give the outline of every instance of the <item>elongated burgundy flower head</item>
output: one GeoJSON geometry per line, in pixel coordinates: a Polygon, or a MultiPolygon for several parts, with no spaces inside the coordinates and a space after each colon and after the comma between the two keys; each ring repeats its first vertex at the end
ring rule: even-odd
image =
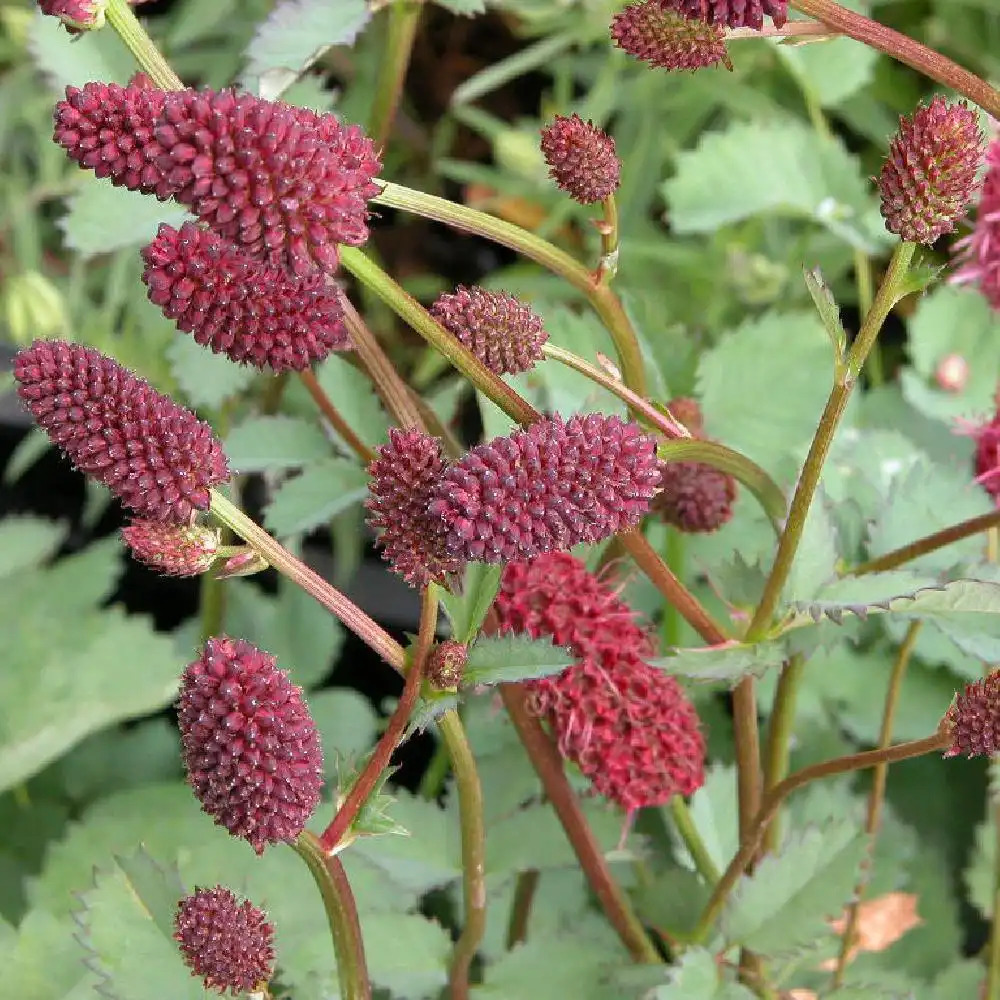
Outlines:
{"type": "Polygon", "coordinates": [[[634,526],[648,509],[659,478],[654,439],[641,431],[637,424],[601,414],[586,414],[564,420],[558,416],[542,419],[528,428],[475,447],[443,473],[434,489],[429,512],[443,521],[447,531],[445,543],[449,552],[464,560],[496,563],[527,559],[554,549],[568,549],[581,542],[592,543],[634,526]]]}
{"type": "Polygon", "coordinates": [[[676,10],[688,17],[699,19],[708,23],[735,28],[746,27],[758,30],[762,28],[764,15],[771,17],[775,27],[782,27],[787,19],[788,0],[663,0],[663,6],[676,10]]]}
{"type": "Polygon", "coordinates": [[[546,636],[570,649],[577,661],[559,675],[526,682],[534,711],[549,723],[563,755],[578,765],[597,791],[629,811],[666,802],[675,794],[689,795],[703,784],[705,747],[696,712],[676,680],[644,662],[655,651],[651,637],[635,620],[635,613],[617,597],[614,591],[587,571],[583,563],[567,553],[549,553],[526,563],[507,565],[494,606],[501,632],[526,633],[536,638],[546,636]]]}
{"type": "Polygon", "coordinates": [[[986,170],[980,192],[974,228],[971,233],[956,243],[959,265],[951,279],[955,284],[972,284],[978,289],[994,309],[1000,310],[1000,138],[995,138],[988,145],[985,156],[986,170]]]}
{"type": "Polygon", "coordinates": [[[942,727],[950,734],[951,743],[943,756],[948,757],[962,755],[969,757],[1000,753],[1000,671],[994,671],[986,677],[967,685],[963,692],[957,695],[942,721],[942,727]]]}
{"type": "Polygon", "coordinates": [[[259,854],[269,844],[294,840],[303,829],[318,802],[323,781],[323,761],[319,737],[300,690],[276,667],[274,657],[243,640],[221,637],[208,639],[201,656],[187,667],[182,678],[178,709],[184,761],[189,781],[204,810],[233,835],[247,840],[259,854]]]}
{"type": "Polygon", "coordinates": [[[226,90],[151,92],[145,85],[122,88],[92,82],[80,90],[71,86],[55,110],[55,139],[75,161],[120,185],[173,199],[189,208],[213,230],[257,258],[283,264],[300,276],[317,267],[332,272],[338,264],[337,244],[361,245],[368,239],[367,201],[379,191],[373,181],[381,166],[372,142],[357,126],[344,126],[333,116],[226,90]]]}
{"type": "Polygon", "coordinates": [[[590,204],[609,197],[619,186],[621,163],[617,155],[614,139],[590,122],[585,122],[575,114],[570,117],[556,116],[551,124],[542,129],[541,150],[550,170],[550,175],[559,187],[581,204],[590,204]]]}
{"type": "Polygon", "coordinates": [[[461,570],[461,560],[450,554],[445,545],[445,525],[430,513],[428,508],[445,467],[440,440],[415,429],[402,430],[394,428],[389,431],[389,441],[378,448],[376,458],[369,467],[368,523],[378,534],[378,544],[391,569],[414,587],[422,588],[432,581],[442,581],[448,574],[461,570]]]}
{"type": "Polygon", "coordinates": [[[935,96],[929,105],[919,107],[911,117],[901,117],[899,130],[890,143],[888,154],[878,179],[882,214],[888,230],[906,240],[929,245],[941,236],[952,231],[965,213],[974,193],[977,169],[982,155],[984,142],[975,112],[961,102],[950,106],[943,97],[935,96]]]}
{"type": "Polygon", "coordinates": [[[548,338],[541,317],[513,296],[503,292],[489,290],[476,286],[469,288],[459,285],[454,293],[441,294],[430,309],[431,314],[488,368],[497,375],[514,374],[530,370],[543,356],[542,347],[548,338]]]}
{"type": "Polygon", "coordinates": [[[210,488],[230,478],[223,448],[208,425],[105,355],[93,349],[60,341],[38,341],[15,356],[14,375],[19,384],[18,393],[38,424],[81,471],[109,488],[127,508],[144,518],[180,524],[188,522],[193,511],[209,508],[210,488]]]}
{"type": "Polygon", "coordinates": [[[220,237],[189,222],[178,231],[163,223],[155,240],[141,251],[146,264],[143,275],[150,299],[185,332],[192,333],[197,342],[240,363],[279,371],[305,369],[330,353],[351,347],[338,295],[319,271],[298,277],[281,268],[254,259],[220,237]]]}
{"type": "Polygon", "coordinates": [[[611,36],[617,46],[636,58],[655,67],[673,71],[706,68],[721,62],[731,69],[722,28],[717,24],[689,16],[672,8],[660,0],[639,0],[629,4],[612,19],[611,36]]]}
{"type": "Polygon", "coordinates": [[[121,530],[122,539],[136,560],[166,575],[184,577],[199,575],[210,569],[215,559],[220,542],[219,530],[199,525],[180,525],[137,518],[121,530]]]}
{"type": "Polygon", "coordinates": [[[194,975],[202,978],[205,988],[235,994],[252,992],[270,981],[274,970],[273,928],[264,912],[247,900],[240,901],[232,891],[222,886],[209,889],[199,889],[179,901],[174,920],[174,935],[184,960],[194,975]]]}

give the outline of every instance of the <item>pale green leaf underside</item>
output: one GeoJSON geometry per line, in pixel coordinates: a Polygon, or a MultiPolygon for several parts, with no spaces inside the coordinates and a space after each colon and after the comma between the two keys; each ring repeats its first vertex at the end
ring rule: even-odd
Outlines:
{"type": "Polygon", "coordinates": [[[470,648],[463,679],[465,684],[471,686],[514,682],[558,674],[576,660],[565,648],[557,646],[548,639],[534,639],[521,635],[506,635],[481,638],[470,648]]]}

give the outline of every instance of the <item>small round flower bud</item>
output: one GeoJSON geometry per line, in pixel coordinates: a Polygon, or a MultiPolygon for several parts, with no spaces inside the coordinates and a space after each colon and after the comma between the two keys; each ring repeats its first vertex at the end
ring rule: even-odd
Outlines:
{"type": "Polygon", "coordinates": [[[562,755],[578,765],[599,793],[629,811],[666,802],[675,794],[690,795],[704,783],[705,746],[697,715],[676,679],[644,662],[655,652],[651,635],[635,621],[635,612],[618,598],[616,589],[592,576],[581,561],[567,553],[548,553],[529,562],[507,565],[494,606],[501,633],[526,633],[534,638],[551,637],[556,644],[568,647],[577,661],[558,675],[525,682],[533,710],[550,724],[562,755]]]}
{"type": "Polygon", "coordinates": [[[650,508],[666,522],[673,525],[683,532],[698,533],[715,531],[731,519],[737,492],[736,481],[732,476],[704,463],[684,461],[661,462],[660,490],[650,508]]]}
{"type": "Polygon", "coordinates": [[[455,292],[440,295],[431,308],[430,313],[488,368],[497,375],[515,374],[529,370],[543,357],[542,348],[548,337],[540,317],[528,307],[511,295],[478,287],[469,288],[459,285],[455,292]]]}
{"type": "Polygon", "coordinates": [[[299,278],[281,268],[253,259],[222,238],[189,222],[178,231],[163,223],[155,240],[141,251],[146,265],[142,274],[151,301],[184,332],[192,333],[196,342],[235,361],[279,372],[287,370],[301,371],[335,351],[345,350],[351,346],[338,296],[318,271],[299,278]]]}
{"type": "Polygon", "coordinates": [[[201,656],[187,667],[182,678],[177,710],[187,777],[203,809],[234,836],[246,839],[259,854],[269,844],[292,841],[300,834],[318,802],[323,782],[323,761],[319,738],[301,692],[275,664],[275,658],[243,640],[220,637],[208,639],[201,656]]]}
{"type": "Polygon", "coordinates": [[[960,394],[966,387],[970,373],[969,364],[961,354],[949,354],[940,360],[935,370],[935,381],[939,388],[946,392],[960,394]]]}
{"type": "Polygon", "coordinates": [[[468,655],[467,647],[462,643],[449,639],[441,642],[431,651],[426,670],[427,679],[431,686],[439,690],[455,690],[461,684],[468,655]]]}
{"type": "Polygon", "coordinates": [[[461,569],[461,561],[449,554],[445,546],[445,528],[438,518],[431,515],[428,509],[435,487],[445,468],[440,440],[415,429],[403,430],[392,428],[389,433],[389,442],[377,448],[377,457],[369,467],[368,525],[377,532],[383,557],[392,570],[414,587],[423,588],[431,581],[439,581],[461,569]]]}
{"type": "Polygon", "coordinates": [[[995,310],[1000,310],[1000,139],[994,139],[987,148],[985,156],[986,169],[979,197],[974,228],[970,234],[957,242],[956,247],[958,254],[959,266],[950,280],[955,284],[974,284],[995,310]]]}
{"type": "Polygon", "coordinates": [[[58,17],[67,28],[75,32],[98,29],[104,26],[108,0],[38,0],[38,5],[43,14],[58,17]]]}
{"type": "Polygon", "coordinates": [[[949,105],[941,96],[935,96],[927,107],[919,107],[911,118],[901,117],[899,130],[890,143],[888,154],[878,179],[882,214],[888,230],[905,240],[929,245],[942,235],[951,232],[965,213],[974,193],[977,171],[984,144],[976,113],[963,103],[949,105]]]}
{"type": "Polygon", "coordinates": [[[210,507],[210,488],[229,479],[229,470],[222,446],[208,425],[111,359],[90,348],[59,341],[37,341],[14,357],[14,377],[20,384],[17,392],[41,428],[81,471],[109,488],[127,507],[143,518],[180,524],[189,523],[192,512],[210,507]]]}
{"type": "Polygon", "coordinates": [[[664,7],[675,10],[690,18],[699,19],[708,23],[734,28],[747,27],[757,30],[762,28],[764,15],[771,17],[775,27],[782,27],[787,19],[788,0],[662,0],[664,7]]]}
{"type": "Polygon", "coordinates": [[[721,27],[665,7],[661,0],[639,0],[629,4],[614,17],[611,26],[611,36],[617,46],[636,58],[655,67],[670,70],[697,70],[722,62],[731,69],[721,27]]]}
{"type": "Polygon", "coordinates": [[[202,574],[212,567],[220,541],[219,530],[197,525],[179,525],[143,519],[134,519],[129,525],[121,529],[122,539],[136,560],[166,575],[186,577],[202,574]]]}
{"type": "Polygon", "coordinates": [[[995,671],[983,679],[968,684],[963,692],[957,695],[942,721],[942,727],[950,735],[951,743],[944,753],[945,757],[964,755],[968,757],[997,754],[1000,750],[1000,671],[995,671]]]}
{"type": "Polygon", "coordinates": [[[548,126],[542,129],[541,150],[550,169],[550,175],[560,188],[581,204],[590,204],[608,198],[619,187],[621,164],[616,154],[614,139],[598,128],[574,114],[570,117],[559,116],[548,126]]]}
{"type": "Polygon", "coordinates": [[[585,414],[564,420],[558,416],[542,419],[525,429],[477,446],[445,470],[434,489],[429,511],[445,523],[447,550],[462,560],[502,563],[526,559],[554,549],[568,549],[581,542],[592,543],[635,526],[648,509],[659,477],[654,438],[642,432],[637,424],[601,414],[585,414]]]}
{"type": "Polygon", "coordinates": [[[199,889],[179,901],[174,920],[174,935],[184,960],[194,975],[202,978],[205,988],[234,994],[254,992],[267,984],[272,977],[275,957],[272,943],[274,930],[265,913],[247,900],[241,902],[228,888],[217,886],[211,889],[199,889]]]}

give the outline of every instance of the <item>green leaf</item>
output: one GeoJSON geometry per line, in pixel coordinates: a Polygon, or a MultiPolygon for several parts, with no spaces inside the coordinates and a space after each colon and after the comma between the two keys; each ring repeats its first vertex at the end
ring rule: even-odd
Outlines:
{"type": "MultiPolygon", "coordinates": [[[[65,246],[86,258],[148,243],[154,238],[161,222],[178,228],[192,218],[184,209],[171,203],[162,203],[151,196],[113,186],[109,181],[86,174],[81,176],[79,185],[67,201],[67,212],[58,223],[64,234],[65,246]]],[[[207,354],[207,347],[198,349],[207,354]]]]}
{"type": "MultiPolygon", "coordinates": [[[[348,425],[370,446],[378,445],[387,439],[389,419],[366,374],[346,361],[343,357],[335,352],[316,367],[315,374],[321,387],[334,404],[348,425]]],[[[315,407],[310,400],[310,412],[315,407]]]]}
{"type": "Polygon", "coordinates": [[[266,510],[266,524],[273,533],[281,537],[307,532],[325,523],[341,512],[364,499],[367,494],[368,480],[367,470],[359,466],[355,461],[334,457],[313,463],[300,474],[287,480],[280,486],[266,510]]]}
{"type": "Polygon", "coordinates": [[[133,57],[113,30],[92,31],[80,36],[71,36],[55,17],[44,15],[36,8],[29,28],[28,45],[36,65],[53,89],[62,97],[66,86],[83,87],[85,83],[94,81],[113,82],[124,85],[137,70],[133,57]]]}
{"type": "Polygon", "coordinates": [[[300,467],[330,456],[330,445],[322,431],[315,423],[285,416],[256,416],[247,418],[235,427],[225,440],[224,447],[232,468],[241,473],[268,471],[300,467]]]}
{"type": "Polygon", "coordinates": [[[7,577],[34,566],[51,556],[59,546],[65,534],[66,526],[62,523],[31,517],[7,514],[0,523],[0,578],[7,577]]]}
{"type": "Polygon", "coordinates": [[[720,980],[720,969],[713,956],[708,950],[693,948],[685,951],[680,963],[671,970],[669,984],[657,988],[649,994],[650,1000],[752,1000],[754,994],[739,983],[720,980]]]}
{"type": "Polygon", "coordinates": [[[701,647],[678,649],[668,655],[647,661],[650,665],[669,673],[703,681],[713,681],[724,680],[734,684],[741,678],[748,675],[760,676],[769,669],[781,666],[787,654],[781,644],[771,643],[745,644],[734,641],[715,647],[701,647]]]}
{"type": "Polygon", "coordinates": [[[731,895],[722,916],[722,929],[728,943],[748,947],[764,955],[778,955],[795,951],[832,932],[824,919],[838,916],[851,897],[866,850],[867,841],[852,818],[831,818],[822,829],[809,827],[792,833],[778,853],[764,858],[751,876],[742,877],[731,895]]]}
{"type": "Polygon", "coordinates": [[[80,984],[92,978],[82,963],[79,946],[73,935],[79,930],[76,925],[68,916],[58,917],[42,910],[32,910],[22,920],[15,935],[0,934],[0,950],[4,971],[4,988],[20,1000],[59,1000],[70,995],[80,984]]]}
{"type": "Polygon", "coordinates": [[[254,369],[234,362],[224,355],[216,354],[196,343],[192,336],[180,335],[168,346],[167,353],[171,372],[191,406],[215,408],[250,385],[256,373],[254,369]]]}
{"type": "Polygon", "coordinates": [[[769,212],[809,219],[822,225],[852,247],[874,253],[880,248],[864,219],[873,202],[858,163],[838,139],[822,137],[804,123],[788,120],[732,124],[722,131],[705,133],[695,149],[678,154],[676,175],[663,184],[663,193],[669,205],[672,229],[678,234],[711,233],[726,225],[769,212]],[[732,165],[753,162],[757,168],[751,173],[734,169],[732,165]],[[779,185],[772,181],[777,175],[783,179],[779,185]]]}
{"type": "Polygon", "coordinates": [[[834,351],[835,364],[842,363],[846,353],[847,335],[840,318],[840,311],[832,291],[825,281],[819,268],[803,268],[803,276],[807,289],[815,305],[834,351]]]}
{"type": "Polygon", "coordinates": [[[992,821],[988,819],[976,825],[974,837],[974,846],[969,863],[965,869],[962,876],[968,900],[985,920],[991,921],[994,910],[995,887],[996,831],[992,821]]]}
{"type": "Polygon", "coordinates": [[[450,934],[438,923],[418,914],[381,913],[366,915],[361,924],[369,973],[374,983],[402,1000],[421,1000],[439,996],[442,988],[447,984],[449,963],[453,944],[450,934]]]}
{"type": "Polygon", "coordinates": [[[502,573],[502,566],[473,562],[466,565],[461,586],[458,593],[440,590],[440,601],[451,624],[453,637],[459,642],[469,643],[478,632],[492,604],[498,590],[502,573]]]}
{"type": "Polygon", "coordinates": [[[676,867],[660,872],[648,883],[641,886],[636,893],[635,902],[638,914],[643,922],[672,937],[683,939],[693,931],[710,897],[710,889],[700,877],[689,869],[676,867]]]}
{"type": "MultiPolygon", "coordinates": [[[[735,767],[715,763],[706,769],[705,784],[692,796],[689,806],[691,817],[702,838],[706,850],[719,871],[724,871],[739,846],[737,803],[737,784],[735,767]]],[[[677,848],[679,857],[693,868],[695,864],[681,844],[677,848]]]]}
{"type": "Polygon", "coordinates": [[[345,689],[325,689],[309,694],[309,709],[322,739],[326,775],[332,777],[335,773],[337,761],[359,756],[372,748],[378,733],[376,715],[368,701],[356,691],[345,689]]]}
{"type": "Polygon", "coordinates": [[[115,863],[127,880],[133,892],[156,927],[166,938],[171,939],[174,931],[174,919],[178,901],[186,894],[186,890],[177,872],[157,863],[145,849],[141,847],[130,855],[115,856],[115,863]]]}
{"type": "Polygon", "coordinates": [[[816,595],[824,584],[835,578],[838,560],[837,535],[831,514],[822,490],[819,490],[809,509],[801,541],[795,556],[789,576],[783,591],[783,600],[788,601],[799,600],[816,595]]]}
{"type": "Polygon", "coordinates": [[[463,679],[464,686],[491,685],[532,679],[558,674],[575,662],[575,657],[564,648],[556,645],[548,638],[535,639],[522,635],[505,635],[479,638],[470,648],[463,679]]]}
{"type": "Polygon", "coordinates": [[[984,972],[981,962],[971,959],[966,959],[957,962],[942,972],[934,981],[930,992],[924,995],[924,1000],[954,1000],[958,997],[974,997],[983,984],[984,972]]]}
{"type": "Polygon", "coordinates": [[[471,16],[481,14],[485,12],[486,8],[485,0],[434,0],[438,5],[448,10],[453,14],[459,16],[471,16]]]}
{"type": "Polygon", "coordinates": [[[883,986],[876,982],[873,977],[862,977],[861,981],[854,983],[847,984],[829,993],[822,994],[823,1000],[916,1000],[916,994],[909,990],[899,990],[889,986],[883,986]]]}

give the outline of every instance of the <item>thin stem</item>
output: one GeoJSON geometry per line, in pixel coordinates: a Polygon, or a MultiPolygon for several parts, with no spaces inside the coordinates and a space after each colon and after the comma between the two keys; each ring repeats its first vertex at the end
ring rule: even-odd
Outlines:
{"type": "Polygon", "coordinates": [[[506,948],[510,950],[527,939],[527,933],[532,904],[540,879],[540,872],[536,869],[528,869],[518,873],[509,921],[506,940],[506,948]]]}
{"type": "Polygon", "coordinates": [[[469,1000],[469,971],[486,929],[485,830],[482,790],[474,756],[457,712],[450,710],[442,715],[438,723],[439,731],[449,753],[458,797],[462,852],[464,919],[462,932],[453,949],[449,981],[451,1000],[469,1000]]]}
{"type": "MultiPolygon", "coordinates": [[[[663,561],[677,579],[682,580],[684,575],[685,555],[685,535],[669,524],[666,530],[666,540],[663,561]]],[[[661,626],[661,634],[662,646],[667,649],[681,645],[681,616],[673,604],[665,601],[661,626]]]]}
{"type": "Polygon", "coordinates": [[[601,257],[593,278],[594,282],[599,285],[608,285],[617,273],[619,260],[619,240],[617,200],[613,194],[602,201],[603,217],[600,221],[595,223],[601,237],[601,257]]]}
{"type": "Polygon", "coordinates": [[[157,87],[163,90],[179,90],[185,86],[152,41],[145,29],[135,16],[127,0],[110,0],[106,9],[107,21],[117,33],[143,70],[157,87]]]}
{"type": "Polygon", "coordinates": [[[353,430],[329,398],[311,369],[307,369],[299,372],[300,379],[326,420],[363,463],[368,464],[374,459],[375,454],[353,430]]]}
{"type": "Polygon", "coordinates": [[[947,87],[955,90],[978,105],[994,117],[1000,117],[1000,93],[977,76],[933,50],[906,36],[869,18],[841,6],[832,0],[792,0],[791,6],[839,32],[887,54],[947,87]]]}
{"type": "Polygon", "coordinates": [[[450,768],[450,761],[447,750],[443,742],[439,740],[432,757],[421,779],[418,791],[421,797],[428,800],[436,799],[442,790],[450,768]]]}
{"type": "Polygon", "coordinates": [[[364,946],[356,905],[347,875],[339,858],[325,854],[314,834],[304,830],[292,846],[306,864],[319,889],[327,915],[335,952],[340,997],[344,1000],[371,1000],[372,991],[367,969],[364,946]]]}
{"type": "MultiPolygon", "coordinates": [[[[864,250],[855,248],[853,255],[859,314],[864,317],[869,311],[873,302],[872,261],[864,250]]],[[[882,353],[877,343],[871,351],[868,361],[866,370],[870,381],[873,386],[883,385],[884,380],[884,372],[882,362],[882,353]]]]}
{"type": "Polygon", "coordinates": [[[725,41],[767,38],[793,38],[803,36],[813,36],[820,40],[838,36],[840,32],[831,30],[829,26],[816,21],[789,21],[779,29],[770,24],[759,29],[747,28],[737,28],[727,30],[724,35],[725,41]]]}
{"type": "Polygon", "coordinates": [[[372,619],[339,591],[303,563],[255,523],[218,491],[211,490],[211,514],[246,542],[272,566],[313,597],[397,671],[402,672],[406,661],[405,650],[372,619]]]}
{"type": "Polygon", "coordinates": [[[675,795],[670,799],[669,808],[671,817],[678,832],[693,860],[696,868],[708,885],[714,886],[720,878],[720,873],[709,853],[691,816],[687,803],[681,795],[675,795]]]}
{"type": "Polygon", "coordinates": [[[580,809],[579,803],[566,777],[558,750],[527,707],[525,690],[521,684],[503,684],[500,689],[504,704],[536,772],[573,848],[579,863],[607,918],[636,962],[657,963],[661,960],[625,894],[612,877],[600,847],[580,809]]]}
{"type": "Polygon", "coordinates": [[[378,146],[384,146],[388,139],[400,100],[411,56],[423,4],[417,0],[395,0],[389,7],[385,44],[379,63],[373,103],[370,114],[368,131],[378,146]]]}
{"type": "Polygon", "coordinates": [[[751,835],[744,841],[717,884],[692,936],[693,941],[701,941],[706,938],[731,891],[746,868],[751,864],[762,839],[764,831],[785,799],[793,792],[815,780],[876,766],[882,763],[891,764],[936,751],[943,751],[950,745],[951,737],[948,733],[940,730],[931,736],[883,749],[878,749],[832,759],[803,768],[776,785],[767,795],[752,825],[751,835]]]}
{"type": "MultiPolygon", "coordinates": [[[[889,679],[884,705],[878,744],[878,749],[887,749],[891,744],[895,716],[905,674],[923,623],[918,620],[910,624],[898,651],[889,679]]],[[[860,906],[868,880],[864,876],[856,888],[855,894],[849,908],[836,966],[831,980],[831,989],[836,990],[842,983],[852,944],[856,933],[860,912],[860,906]]],[[[881,762],[874,767],[872,786],[869,792],[865,829],[870,838],[869,852],[873,854],[876,835],[879,831],[888,775],[888,763],[881,762]]]]}
{"type": "Polygon", "coordinates": [[[409,295],[387,274],[357,248],[344,246],[340,248],[340,257],[343,267],[374,292],[402,319],[441,353],[464,375],[508,415],[521,424],[529,424],[540,418],[538,411],[485,366],[456,338],[435,321],[428,311],[409,295]]]}
{"type": "Polygon", "coordinates": [[[320,844],[327,853],[338,851],[347,845],[343,841],[355,819],[375,788],[405,734],[407,725],[418,700],[426,660],[432,646],[437,623],[438,603],[436,588],[428,587],[422,591],[419,633],[412,661],[406,672],[404,687],[396,707],[382,735],[330,824],[320,837],[320,844]]]}

